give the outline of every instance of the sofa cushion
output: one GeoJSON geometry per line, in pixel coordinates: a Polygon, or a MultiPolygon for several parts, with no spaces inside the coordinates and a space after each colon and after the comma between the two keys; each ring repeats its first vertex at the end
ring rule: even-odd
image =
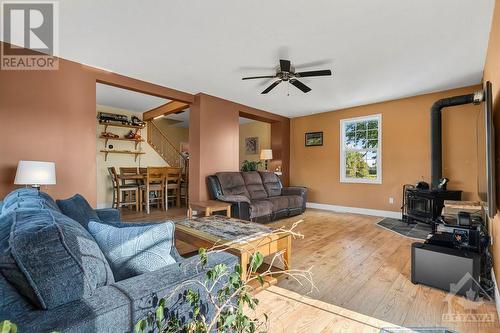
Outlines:
{"type": "Polygon", "coordinates": [[[282,186],[280,181],[277,175],[271,172],[260,172],[260,173],[264,187],[269,197],[272,197],[281,195],[281,188],[282,186]]]}
{"type": "Polygon", "coordinates": [[[272,203],[273,207],[273,212],[275,212],[285,210],[289,208],[289,201],[287,197],[280,196],[276,196],[274,197],[270,197],[268,200],[272,203]]]}
{"type": "MultiPolygon", "coordinates": [[[[9,215],[12,224],[9,242],[9,252],[22,272],[36,296],[39,306],[44,309],[51,309],[66,303],[91,296],[97,288],[115,282],[109,265],[94,239],[79,223],[60,213],[52,210],[27,210],[13,212],[9,215]]],[[[8,276],[4,275],[8,281],[12,283],[8,276]]],[[[26,290],[17,290],[21,293],[26,290]]]]}
{"type": "Polygon", "coordinates": [[[246,188],[244,180],[242,174],[239,172],[217,172],[216,175],[222,188],[224,195],[243,195],[249,198],[251,198],[246,188]]]}
{"type": "Polygon", "coordinates": [[[118,227],[108,224],[91,221],[88,225],[89,230],[96,240],[110,264],[115,278],[118,281],[141,274],[157,270],[166,266],[176,263],[176,261],[171,255],[172,246],[175,246],[172,237],[174,230],[174,224],[170,222],[155,224],[124,227],[118,227]]]}
{"type": "Polygon", "coordinates": [[[9,242],[10,240],[12,225],[15,220],[17,212],[9,212],[11,213],[4,214],[0,216],[0,273],[6,280],[10,281],[10,283],[17,291],[20,295],[24,295],[32,305],[39,305],[38,299],[25,276],[17,264],[13,256],[11,255],[9,242]]]}
{"type": "Polygon", "coordinates": [[[25,312],[33,309],[28,302],[22,295],[18,293],[14,286],[12,285],[0,274],[0,320],[7,318],[12,314],[25,312]]]}
{"type": "Polygon", "coordinates": [[[262,199],[260,200],[252,200],[250,206],[250,219],[254,218],[268,215],[272,214],[273,210],[273,204],[268,200],[270,199],[262,199]]]}
{"type": "Polygon", "coordinates": [[[289,195],[285,196],[282,196],[288,200],[288,208],[291,209],[302,208],[304,202],[303,197],[296,195],[289,195]]]}
{"type": "Polygon", "coordinates": [[[58,207],[54,201],[48,194],[32,188],[22,188],[13,191],[7,195],[3,201],[3,204],[1,208],[1,215],[7,214],[12,211],[31,209],[51,209],[56,211],[60,211],[58,207]]]}
{"type": "Polygon", "coordinates": [[[261,175],[256,171],[252,171],[250,172],[243,172],[241,173],[245,183],[246,188],[249,193],[251,199],[263,199],[268,197],[267,193],[263,185],[261,175]]]}
{"type": "Polygon", "coordinates": [[[97,221],[101,222],[97,214],[84,197],[79,194],[77,194],[72,197],[64,200],[57,200],[57,204],[63,214],[78,222],[88,230],[87,226],[90,220],[97,221]]]}

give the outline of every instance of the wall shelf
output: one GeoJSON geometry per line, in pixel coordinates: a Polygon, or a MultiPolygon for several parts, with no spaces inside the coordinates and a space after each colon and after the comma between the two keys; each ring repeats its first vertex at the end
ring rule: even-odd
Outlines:
{"type": "Polygon", "coordinates": [[[105,140],[105,147],[106,149],[108,145],[108,141],[127,141],[134,142],[135,144],[135,148],[133,149],[137,150],[137,148],[138,144],[145,141],[144,139],[138,139],[120,138],[116,138],[100,136],[99,138],[105,140]]]}
{"type": "Polygon", "coordinates": [[[99,124],[104,126],[104,131],[107,132],[107,128],[110,127],[115,127],[128,128],[135,129],[135,133],[144,128],[145,128],[145,125],[141,126],[131,125],[115,123],[110,123],[99,121],[99,124]]]}
{"type": "Polygon", "coordinates": [[[115,154],[123,154],[134,155],[134,160],[137,161],[137,157],[140,155],[145,154],[145,152],[140,151],[136,151],[118,150],[110,150],[104,149],[106,150],[100,150],[100,152],[105,153],[105,161],[107,161],[107,158],[108,154],[112,153],[115,154]]]}

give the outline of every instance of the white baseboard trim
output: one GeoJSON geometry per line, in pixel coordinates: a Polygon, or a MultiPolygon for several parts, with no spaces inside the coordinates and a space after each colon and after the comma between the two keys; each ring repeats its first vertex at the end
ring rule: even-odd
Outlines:
{"type": "Polygon", "coordinates": [[[112,203],[98,203],[97,205],[97,209],[112,208],[112,203]]]}
{"type": "Polygon", "coordinates": [[[494,287],[495,303],[498,317],[500,320],[500,293],[498,287],[496,278],[494,272],[493,268],[491,273],[494,285],[494,287]]]}
{"type": "Polygon", "coordinates": [[[337,212],[346,213],[352,213],[366,215],[392,218],[399,219],[403,218],[401,212],[388,211],[362,208],[335,205],[307,202],[305,207],[337,212]]]}

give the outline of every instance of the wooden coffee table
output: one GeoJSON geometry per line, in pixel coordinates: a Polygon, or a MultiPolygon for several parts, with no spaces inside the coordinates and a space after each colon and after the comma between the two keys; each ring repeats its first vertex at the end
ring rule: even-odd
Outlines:
{"type": "Polygon", "coordinates": [[[223,216],[214,216],[195,218],[176,221],[175,238],[198,248],[204,247],[208,249],[216,245],[226,245],[230,246],[227,251],[239,257],[242,270],[241,276],[242,280],[246,280],[248,276],[248,265],[252,255],[258,251],[265,257],[283,251],[284,270],[288,270],[291,266],[291,235],[286,233],[272,234],[272,229],[260,224],[231,218],[223,216]]]}
{"type": "Polygon", "coordinates": [[[206,216],[210,216],[213,212],[220,211],[226,211],[226,215],[231,218],[231,204],[224,202],[212,200],[206,200],[208,201],[189,202],[188,217],[192,218],[193,214],[193,210],[198,211],[204,211],[206,216]]]}

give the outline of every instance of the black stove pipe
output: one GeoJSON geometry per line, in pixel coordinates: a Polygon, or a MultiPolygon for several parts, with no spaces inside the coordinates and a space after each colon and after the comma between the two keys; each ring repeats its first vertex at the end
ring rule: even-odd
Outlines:
{"type": "Polygon", "coordinates": [[[482,91],[480,92],[441,99],[437,101],[432,105],[431,112],[431,189],[436,189],[440,178],[442,178],[442,114],[441,112],[443,108],[448,107],[474,103],[475,104],[481,104],[483,97],[482,91]]]}

